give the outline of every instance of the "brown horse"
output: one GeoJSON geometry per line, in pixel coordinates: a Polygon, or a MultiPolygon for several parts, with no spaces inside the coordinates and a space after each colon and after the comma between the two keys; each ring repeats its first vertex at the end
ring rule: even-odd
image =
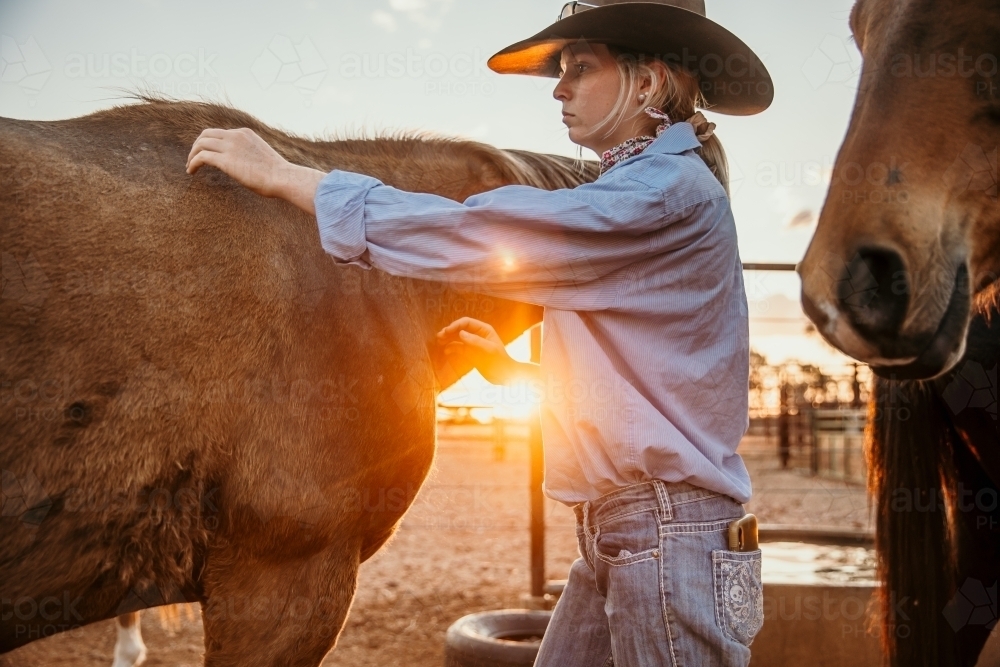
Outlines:
{"type": "Polygon", "coordinates": [[[435,392],[469,370],[440,364],[432,334],[459,315],[490,321],[507,342],[541,318],[541,308],[457,291],[450,285],[400,279],[381,272],[337,265],[321,250],[315,220],[285,202],[257,197],[215,169],[188,176],[183,168],[190,146],[204,127],[250,127],[292,162],[324,170],[339,168],[362,172],[407,190],[437,193],[458,200],[501,185],[519,182],[545,188],[570,187],[597,176],[592,164],[579,171],[568,159],[499,150],[472,142],[414,137],[315,142],[283,134],[238,111],[216,105],[149,100],[67,121],[35,122],[0,119],[0,239],[3,282],[0,303],[0,602],[0,654],[43,636],[146,607],[181,601],[201,601],[206,665],[318,665],[335,643],[353,597],[358,566],[390,538],[424,478],[435,451],[435,392]]]}
{"type": "Polygon", "coordinates": [[[849,355],[871,364],[876,375],[868,431],[869,480],[876,504],[879,575],[883,583],[882,637],[892,666],[973,665],[997,616],[996,588],[1000,570],[1000,515],[996,501],[1000,483],[1000,439],[997,432],[996,377],[1000,340],[997,318],[1000,266],[1000,207],[997,203],[997,148],[1000,143],[1000,77],[997,66],[1000,43],[1000,5],[994,0],[858,0],[851,15],[851,28],[865,61],[852,121],[834,170],[834,178],[816,232],[800,266],[803,308],[828,340],[849,355]]]}

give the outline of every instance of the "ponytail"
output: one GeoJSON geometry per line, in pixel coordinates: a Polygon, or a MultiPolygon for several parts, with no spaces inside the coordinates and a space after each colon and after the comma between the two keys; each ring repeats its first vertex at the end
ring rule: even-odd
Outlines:
{"type": "Polygon", "coordinates": [[[695,133],[701,144],[698,153],[711,171],[723,186],[727,194],[730,195],[729,184],[729,172],[727,156],[721,142],[714,132],[716,125],[708,121],[700,111],[686,121],[694,126],[695,133]]]}

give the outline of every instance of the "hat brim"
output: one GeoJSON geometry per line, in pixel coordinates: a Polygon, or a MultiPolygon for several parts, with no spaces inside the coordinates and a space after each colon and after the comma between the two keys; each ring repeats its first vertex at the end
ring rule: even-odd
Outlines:
{"type": "Polygon", "coordinates": [[[743,116],[762,112],[770,106],[774,95],[772,80],[761,60],[743,41],[717,23],[695,12],[665,4],[644,2],[628,2],[589,9],[559,20],[533,36],[506,47],[488,59],[488,66],[498,73],[558,77],[561,52],[565,46],[581,40],[614,45],[663,59],[686,68],[697,76],[708,110],[725,114],[743,116]]]}

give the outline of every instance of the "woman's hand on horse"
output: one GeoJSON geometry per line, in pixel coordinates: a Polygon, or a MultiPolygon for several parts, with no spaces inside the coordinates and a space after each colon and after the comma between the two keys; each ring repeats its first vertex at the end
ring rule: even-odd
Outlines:
{"type": "Polygon", "coordinates": [[[310,213],[315,213],[313,201],[318,184],[325,174],[320,171],[292,164],[286,160],[250,128],[228,129],[210,128],[203,131],[194,143],[188,156],[186,168],[187,173],[193,174],[206,165],[217,168],[252,191],[266,197],[281,197],[310,213]]]}
{"type": "Polygon", "coordinates": [[[438,344],[445,346],[445,354],[450,357],[457,356],[469,361],[492,384],[503,384],[509,380],[518,363],[508,355],[502,340],[492,326],[484,322],[468,317],[463,317],[453,322],[436,334],[438,344]]]}
{"type": "Polygon", "coordinates": [[[201,166],[208,165],[217,168],[256,193],[269,197],[275,196],[290,164],[253,131],[247,128],[233,129],[222,129],[210,128],[203,131],[193,145],[188,157],[186,169],[189,174],[195,174],[201,166]]]}

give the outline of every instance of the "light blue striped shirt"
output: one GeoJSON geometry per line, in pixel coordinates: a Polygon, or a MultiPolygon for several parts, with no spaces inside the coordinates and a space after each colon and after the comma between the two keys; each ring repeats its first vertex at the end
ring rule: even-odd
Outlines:
{"type": "Polygon", "coordinates": [[[457,202],[435,195],[401,191],[369,176],[336,170],[322,179],[314,199],[323,248],[338,262],[378,268],[393,275],[446,282],[458,288],[544,306],[541,371],[547,382],[540,389],[546,495],[568,505],[592,499],[624,486],[654,479],[689,482],[747,502],[752,491],[748,471],[735,449],[748,428],[749,332],[747,303],[734,219],[726,192],[694,150],[700,145],[689,123],[675,123],[640,154],[619,162],[593,182],[555,192],[522,185],[508,185],[457,202]]]}

